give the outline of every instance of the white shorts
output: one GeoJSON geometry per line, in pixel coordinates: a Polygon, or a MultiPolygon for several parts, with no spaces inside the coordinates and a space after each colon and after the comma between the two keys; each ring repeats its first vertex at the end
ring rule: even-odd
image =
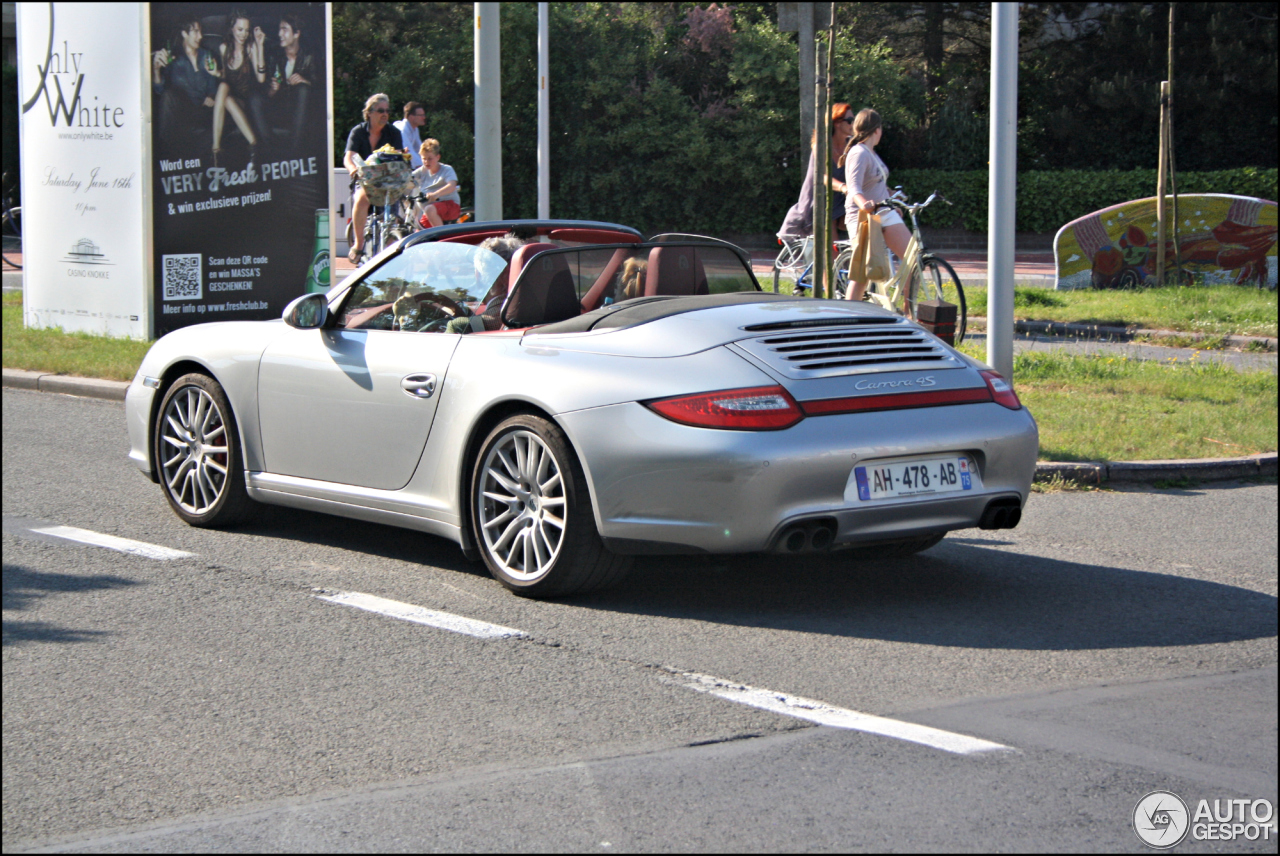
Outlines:
{"type": "MultiPolygon", "coordinates": [[[[894,225],[905,225],[902,217],[896,210],[887,210],[879,212],[879,216],[882,229],[894,225]]],[[[846,225],[850,235],[856,234],[857,222],[857,213],[846,216],[846,225]]]]}

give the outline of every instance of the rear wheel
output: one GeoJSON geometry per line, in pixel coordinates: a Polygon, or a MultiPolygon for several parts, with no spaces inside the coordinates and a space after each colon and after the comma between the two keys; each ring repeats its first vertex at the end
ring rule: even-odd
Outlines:
{"type": "Polygon", "coordinates": [[[21,207],[14,207],[5,211],[3,215],[2,231],[3,235],[3,262],[12,268],[21,270],[22,262],[21,207]]]}
{"type": "Polygon", "coordinates": [[[564,433],[548,420],[530,415],[518,415],[505,420],[490,433],[476,458],[471,477],[470,497],[473,538],[492,576],[515,593],[527,597],[549,597],[586,593],[612,584],[622,579],[633,560],[607,551],[596,529],[584,473],[564,433]]]}
{"type": "Polygon", "coordinates": [[[236,523],[245,515],[251,504],[245,485],[243,462],[235,419],[222,387],[213,379],[203,374],[193,373],[181,377],[170,387],[162,401],[153,435],[155,464],[165,496],[175,513],[190,525],[201,527],[220,527],[236,523]]]}
{"type": "Polygon", "coordinates": [[[940,258],[927,256],[922,259],[919,272],[908,302],[910,318],[917,320],[917,306],[920,301],[929,300],[940,300],[956,305],[956,325],[955,344],[959,345],[964,338],[967,322],[967,306],[962,285],[958,276],[948,262],[940,258]]]}
{"type": "Polygon", "coordinates": [[[852,247],[846,247],[836,256],[834,273],[835,293],[835,299],[847,299],[850,280],[848,275],[850,264],[852,260],[852,247]]]}

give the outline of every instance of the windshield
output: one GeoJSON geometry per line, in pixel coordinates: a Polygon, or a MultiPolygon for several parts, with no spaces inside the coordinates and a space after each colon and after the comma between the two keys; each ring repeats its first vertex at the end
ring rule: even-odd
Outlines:
{"type": "Polygon", "coordinates": [[[665,241],[660,244],[556,249],[541,251],[515,272],[516,282],[502,311],[502,320],[508,327],[526,327],[561,321],[601,307],[640,297],[705,295],[760,291],[759,286],[750,268],[732,247],[705,244],[665,241]]]}
{"type": "Polygon", "coordinates": [[[506,292],[508,262],[496,253],[478,246],[458,243],[434,242],[410,246],[367,275],[352,291],[345,302],[340,316],[342,326],[349,328],[374,328],[393,329],[397,327],[397,315],[390,309],[400,300],[425,295],[439,296],[431,305],[442,305],[450,318],[461,313],[448,311],[448,307],[466,307],[467,312],[480,312],[488,302],[498,301],[499,307],[506,292]]]}

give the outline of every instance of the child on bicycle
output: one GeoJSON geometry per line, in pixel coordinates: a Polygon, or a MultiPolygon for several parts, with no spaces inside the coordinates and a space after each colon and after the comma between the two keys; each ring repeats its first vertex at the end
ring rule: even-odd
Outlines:
{"type": "Polygon", "coordinates": [[[427,200],[418,221],[423,228],[435,227],[458,220],[461,215],[460,196],[457,191],[458,183],[456,172],[450,165],[441,163],[439,140],[430,137],[422,143],[419,149],[423,165],[412,173],[420,185],[420,192],[427,200]]]}

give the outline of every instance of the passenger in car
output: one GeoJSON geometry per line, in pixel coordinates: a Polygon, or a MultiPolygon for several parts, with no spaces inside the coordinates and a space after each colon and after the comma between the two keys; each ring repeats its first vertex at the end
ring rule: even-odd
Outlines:
{"type": "Polygon", "coordinates": [[[647,273],[648,263],[646,259],[633,257],[626,260],[622,269],[620,300],[630,299],[644,295],[647,273]]]}

